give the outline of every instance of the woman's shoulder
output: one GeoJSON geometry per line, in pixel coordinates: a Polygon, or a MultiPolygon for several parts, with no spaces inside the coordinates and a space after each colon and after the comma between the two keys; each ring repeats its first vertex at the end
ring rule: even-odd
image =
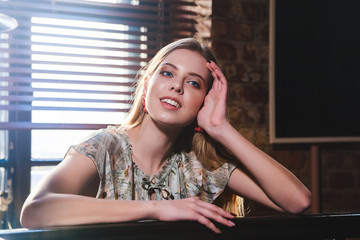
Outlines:
{"type": "Polygon", "coordinates": [[[110,125],[105,128],[102,128],[95,131],[87,136],[82,140],[84,141],[88,141],[92,139],[98,141],[104,142],[105,141],[120,141],[118,140],[128,141],[128,137],[126,129],[123,126],[119,125],[110,125]]]}
{"type": "Polygon", "coordinates": [[[232,171],[235,169],[235,165],[230,163],[226,162],[219,166],[211,168],[205,166],[199,159],[194,152],[183,152],[182,155],[182,165],[184,177],[184,181],[187,188],[187,192],[188,196],[198,196],[203,200],[208,202],[212,202],[222,193],[228,182],[232,171]]]}
{"type": "Polygon", "coordinates": [[[121,126],[116,126],[112,125],[105,128],[99,129],[95,131],[91,134],[86,137],[79,143],[73,146],[76,150],[85,149],[84,152],[89,151],[103,151],[112,152],[116,151],[120,149],[124,150],[131,149],[131,148],[126,129],[121,126]]]}
{"type": "Polygon", "coordinates": [[[103,144],[104,144],[115,151],[116,151],[120,148],[122,151],[127,150],[125,151],[132,149],[131,145],[126,128],[121,125],[109,125],[108,127],[99,131],[99,136],[102,140],[103,144]]]}
{"type": "Polygon", "coordinates": [[[177,158],[179,162],[178,165],[183,169],[185,176],[188,175],[199,175],[205,171],[206,170],[203,165],[201,161],[198,158],[195,153],[191,151],[192,152],[183,152],[179,153],[179,156],[181,156],[177,158]]]}
{"type": "Polygon", "coordinates": [[[108,128],[103,129],[102,132],[110,137],[112,137],[118,139],[123,139],[127,141],[128,141],[128,135],[127,130],[124,126],[120,125],[110,125],[106,127],[108,128]]]}
{"type": "Polygon", "coordinates": [[[184,167],[190,171],[200,171],[200,170],[205,173],[209,173],[216,174],[216,173],[225,171],[227,172],[231,172],[236,168],[235,164],[234,164],[230,162],[225,162],[221,164],[217,164],[213,166],[207,166],[210,164],[206,164],[201,161],[193,151],[189,151],[191,152],[182,152],[181,155],[182,157],[180,158],[184,167]]]}

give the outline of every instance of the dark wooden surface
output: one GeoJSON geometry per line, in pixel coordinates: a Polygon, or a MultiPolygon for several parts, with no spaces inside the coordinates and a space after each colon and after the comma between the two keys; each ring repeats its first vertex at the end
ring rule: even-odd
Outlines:
{"type": "Polygon", "coordinates": [[[118,240],[154,239],[158,240],[163,239],[167,239],[171,240],[176,239],[188,240],[195,239],[204,239],[208,240],[215,239],[342,239],[360,237],[360,213],[345,214],[322,214],[316,215],[288,216],[254,217],[239,218],[234,220],[236,226],[231,228],[220,226],[218,227],[222,230],[222,234],[215,234],[203,226],[195,222],[166,222],[150,221],[123,223],[105,224],[64,227],[58,227],[49,229],[33,230],[24,229],[4,230],[0,230],[0,239],[17,239],[25,239],[29,240],[34,239],[58,240],[59,239],[90,240],[94,239],[99,240],[118,240]]]}

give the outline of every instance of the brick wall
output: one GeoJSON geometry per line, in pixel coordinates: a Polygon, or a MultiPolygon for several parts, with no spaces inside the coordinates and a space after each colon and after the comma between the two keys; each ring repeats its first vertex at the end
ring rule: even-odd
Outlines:
{"type": "Polygon", "coordinates": [[[323,210],[329,212],[335,212],[360,211],[360,144],[330,144],[322,147],[322,153],[322,196],[323,210]]]}
{"type": "MultiPolygon", "coordinates": [[[[310,144],[289,144],[273,145],[269,144],[268,127],[269,123],[268,102],[268,60],[269,7],[269,0],[213,0],[212,26],[211,30],[213,46],[219,59],[219,63],[229,82],[229,98],[228,102],[230,119],[235,127],[246,137],[257,146],[272,156],[291,171],[310,189],[311,185],[310,178],[310,144]]],[[[340,143],[338,144],[326,144],[320,145],[321,173],[321,204],[322,212],[345,212],[360,211],[360,144],[354,143],[340,143]]],[[[251,204],[252,215],[276,214],[275,212],[255,204],[251,204]]]]}

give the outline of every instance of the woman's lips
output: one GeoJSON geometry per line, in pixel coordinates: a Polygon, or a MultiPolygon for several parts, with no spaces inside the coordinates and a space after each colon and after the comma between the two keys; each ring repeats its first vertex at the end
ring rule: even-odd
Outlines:
{"type": "Polygon", "coordinates": [[[164,106],[169,109],[177,109],[181,108],[181,105],[177,99],[169,97],[164,97],[160,99],[161,102],[163,106],[164,106]]]}

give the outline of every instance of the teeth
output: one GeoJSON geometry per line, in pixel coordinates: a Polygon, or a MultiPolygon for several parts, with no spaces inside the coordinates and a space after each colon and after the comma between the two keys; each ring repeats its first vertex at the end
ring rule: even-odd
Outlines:
{"type": "Polygon", "coordinates": [[[175,101],[170,99],[161,99],[161,101],[169,104],[178,108],[181,106],[175,101]]]}

